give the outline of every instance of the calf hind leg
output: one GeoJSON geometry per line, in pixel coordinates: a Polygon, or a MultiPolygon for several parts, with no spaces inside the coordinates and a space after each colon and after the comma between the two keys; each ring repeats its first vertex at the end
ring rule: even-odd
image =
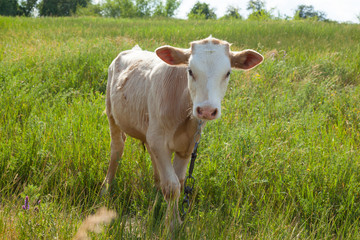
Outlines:
{"type": "Polygon", "coordinates": [[[118,165],[122,156],[124,148],[124,144],[126,139],[126,136],[116,124],[112,116],[110,114],[109,119],[110,130],[111,140],[111,154],[109,166],[107,174],[105,179],[103,183],[102,193],[106,192],[114,179],[118,165]]]}

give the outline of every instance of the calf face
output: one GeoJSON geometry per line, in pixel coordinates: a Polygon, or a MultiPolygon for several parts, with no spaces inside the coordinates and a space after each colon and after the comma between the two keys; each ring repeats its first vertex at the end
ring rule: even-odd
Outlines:
{"type": "Polygon", "coordinates": [[[213,120],[221,117],[221,103],[226,91],[232,68],[247,70],[252,68],[262,62],[263,58],[260,54],[253,50],[246,50],[239,52],[234,52],[230,51],[230,43],[210,37],[203,40],[192,42],[190,49],[182,49],[169,46],[164,46],[156,49],[156,54],[165,62],[170,65],[188,65],[188,86],[193,105],[193,116],[202,120],[213,120]]]}

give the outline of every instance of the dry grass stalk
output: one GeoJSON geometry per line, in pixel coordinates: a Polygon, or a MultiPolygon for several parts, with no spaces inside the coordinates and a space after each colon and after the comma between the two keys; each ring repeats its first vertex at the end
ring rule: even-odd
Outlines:
{"type": "Polygon", "coordinates": [[[93,215],[88,216],[82,224],[78,230],[74,238],[74,240],[85,240],[89,239],[87,235],[88,232],[92,232],[99,233],[103,230],[101,224],[109,224],[113,219],[117,217],[117,216],[116,212],[112,210],[108,210],[104,207],[102,207],[93,215]]]}

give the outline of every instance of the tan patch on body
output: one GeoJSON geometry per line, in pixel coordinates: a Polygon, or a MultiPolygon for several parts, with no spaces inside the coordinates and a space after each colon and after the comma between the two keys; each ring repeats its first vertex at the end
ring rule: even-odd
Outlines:
{"type": "Polygon", "coordinates": [[[217,39],[213,39],[211,40],[212,44],[217,45],[223,44],[227,44],[227,42],[217,39]]]}
{"type": "Polygon", "coordinates": [[[229,44],[228,42],[214,38],[208,38],[206,39],[200,40],[191,42],[191,44],[206,44],[211,43],[215,45],[224,45],[229,44]]]}
{"type": "Polygon", "coordinates": [[[219,45],[224,45],[226,54],[229,54],[230,46],[230,44],[228,42],[214,38],[209,38],[201,40],[191,42],[191,51],[193,55],[195,51],[194,52],[195,45],[204,45],[208,44],[219,45]]]}

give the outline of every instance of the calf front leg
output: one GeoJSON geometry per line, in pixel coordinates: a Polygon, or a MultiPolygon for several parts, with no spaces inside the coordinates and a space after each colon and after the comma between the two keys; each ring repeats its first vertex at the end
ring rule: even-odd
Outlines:
{"type": "Polygon", "coordinates": [[[149,142],[149,146],[152,159],[154,166],[153,166],[158,172],[160,180],[160,186],[163,194],[166,201],[178,199],[180,195],[180,183],[178,178],[171,163],[171,152],[164,144],[158,143],[153,143],[149,142]]]}
{"type": "Polygon", "coordinates": [[[186,175],[187,166],[189,162],[190,158],[190,156],[188,157],[183,156],[178,153],[175,153],[173,164],[174,169],[177,176],[181,185],[181,189],[183,188],[184,182],[186,175]]]}
{"type": "Polygon", "coordinates": [[[155,155],[152,153],[150,148],[148,144],[146,142],[145,144],[146,148],[150,155],[152,163],[154,176],[155,185],[160,189],[161,189],[160,182],[160,180],[159,171],[158,171],[155,159],[155,155]]]}
{"type": "Polygon", "coordinates": [[[181,185],[173,167],[171,163],[171,152],[166,146],[162,140],[157,137],[158,141],[154,141],[154,138],[147,138],[149,139],[153,139],[153,141],[148,143],[150,149],[152,160],[155,164],[160,178],[160,186],[164,197],[168,204],[166,215],[166,219],[165,223],[172,230],[181,223],[178,211],[178,202],[180,194],[181,185]]]}

